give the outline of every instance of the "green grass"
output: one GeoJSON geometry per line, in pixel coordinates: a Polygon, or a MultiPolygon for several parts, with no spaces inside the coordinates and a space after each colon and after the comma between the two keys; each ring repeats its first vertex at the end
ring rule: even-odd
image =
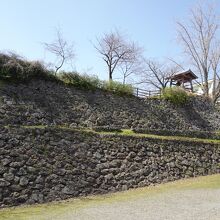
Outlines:
{"type": "MultiPolygon", "coordinates": [[[[41,125],[36,125],[32,126],[22,126],[23,128],[30,129],[28,128],[33,129],[44,129],[48,127],[49,126],[41,125]]],[[[9,127],[10,127],[10,126],[9,125],[9,127]]]]}
{"type": "Polygon", "coordinates": [[[162,193],[167,193],[175,191],[184,190],[210,189],[220,189],[220,175],[209,175],[211,176],[193,178],[171,182],[154,186],[133,189],[126,191],[97,196],[89,196],[84,198],[76,199],[72,199],[64,201],[56,202],[52,202],[47,204],[27,206],[24,206],[13,208],[0,209],[0,220],[34,220],[59,219],[59,215],[61,215],[65,213],[72,212],[82,209],[96,206],[104,204],[109,204],[113,203],[120,202],[142,198],[152,198],[152,197],[162,193]]]}
{"type": "Polygon", "coordinates": [[[108,132],[104,131],[102,132],[98,132],[92,131],[92,132],[104,135],[113,135],[124,136],[139,137],[139,138],[143,137],[153,139],[165,140],[178,141],[196,142],[209,143],[220,144],[220,140],[211,139],[195,138],[190,137],[176,136],[164,136],[160,135],[148,134],[136,133],[131,130],[127,129],[123,129],[122,132],[108,132]]]}
{"type": "Polygon", "coordinates": [[[189,141],[209,143],[220,143],[220,140],[209,139],[199,138],[188,137],[178,136],[164,136],[160,135],[148,134],[134,133],[134,132],[130,130],[131,131],[127,130],[123,130],[122,133],[124,135],[133,135],[137,137],[146,137],[158,139],[167,140],[174,140],[189,141]]]}
{"type": "MultiPolygon", "coordinates": [[[[71,131],[79,131],[87,133],[91,133],[100,135],[113,136],[127,136],[139,138],[146,138],[159,140],[170,141],[179,141],[203,143],[220,144],[220,140],[210,139],[201,138],[197,138],[181,136],[166,136],[150,134],[136,133],[129,129],[122,129],[122,132],[111,132],[103,131],[99,132],[92,130],[88,128],[82,128],[84,127],[78,128],[70,128],[65,126],[59,125],[61,126],[48,126],[40,125],[37,125],[33,126],[22,126],[23,128],[30,129],[44,129],[46,128],[59,129],[71,131]]],[[[6,126],[4,127],[8,128],[11,126],[6,126]]]]}

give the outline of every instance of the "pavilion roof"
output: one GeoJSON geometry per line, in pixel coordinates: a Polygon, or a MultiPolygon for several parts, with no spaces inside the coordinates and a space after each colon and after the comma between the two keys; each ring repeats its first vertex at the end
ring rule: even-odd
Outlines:
{"type": "Polygon", "coordinates": [[[198,78],[190,69],[182,72],[180,72],[176,73],[173,75],[169,77],[168,78],[168,79],[172,79],[170,80],[175,81],[188,82],[198,78]]]}

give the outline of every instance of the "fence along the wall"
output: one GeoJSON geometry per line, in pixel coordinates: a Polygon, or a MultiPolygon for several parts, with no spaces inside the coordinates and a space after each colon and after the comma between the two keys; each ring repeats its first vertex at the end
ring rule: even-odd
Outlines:
{"type": "Polygon", "coordinates": [[[161,90],[147,90],[138,88],[134,88],[134,95],[141,98],[147,98],[157,96],[161,96],[161,90]]]}

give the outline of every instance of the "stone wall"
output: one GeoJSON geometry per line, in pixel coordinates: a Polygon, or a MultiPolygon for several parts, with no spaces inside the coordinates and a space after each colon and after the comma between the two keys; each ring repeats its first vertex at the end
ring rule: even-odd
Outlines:
{"type": "Polygon", "coordinates": [[[170,141],[146,138],[128,136],[110,135],[101,135],[88,132],[50,128],[43,129],[31,128],[6,128],[0,127],[0,206],[2,207],[23,204],[41,203],[51,201],[92,194],[98,194],[123,190],[159,183],[176,180],[182,178],[218,173],[220,170],[220,146],[216,144],[197,142],[192,142],[170,141]]]}
{"type": "Polygon", "coordinates": [[[85,91],[71,88],[55,82],[35,80],[25,84],[8,84],[0,87],[0,125],[59,125],[91,127],[96,126],[110,126],[124,128],[151,129],[184,130],[220,130],[220,113],[210,103],[200,98],[194,99],[183,107],[177,107],[165,101],[154,99],[140,99],[136,97],[125,97],[114,95],[101,91],[85,91]]]}

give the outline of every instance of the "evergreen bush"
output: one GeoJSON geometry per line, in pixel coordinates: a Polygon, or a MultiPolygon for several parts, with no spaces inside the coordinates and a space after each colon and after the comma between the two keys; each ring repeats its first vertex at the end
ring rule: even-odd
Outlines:
{"type": "Polygon", "coordinates": [[[179,106],[182,105],[186,104],[189,98],[189,96],[185,90],[183,88],[179,87],[172,87],[170,88],[165,88],[163,91],[163,97],[164,99],[169,101],[174,104],[179,106]]]}

